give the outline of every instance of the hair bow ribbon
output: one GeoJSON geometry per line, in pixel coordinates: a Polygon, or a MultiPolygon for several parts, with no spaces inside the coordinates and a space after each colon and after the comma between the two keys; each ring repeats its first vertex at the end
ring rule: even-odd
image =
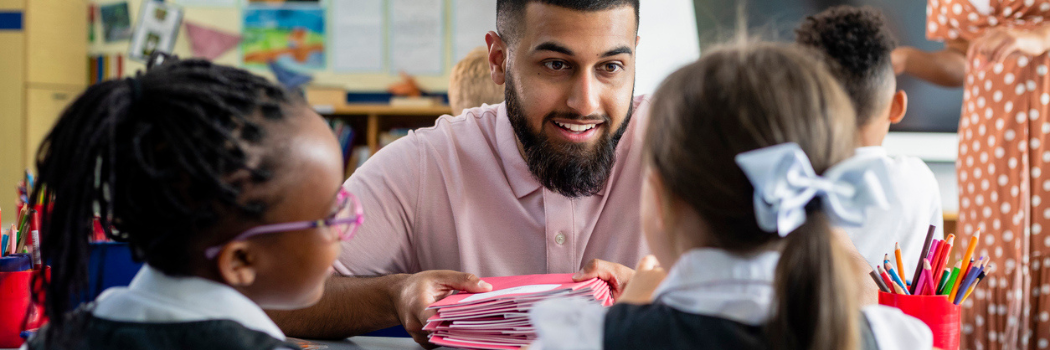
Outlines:
{"type": "Polygon", "coordinates": [[[856,157],[848,159],[830,168],[821,176],[816,174],[807,156],[797,143],[784,143],[742,153],[736,156],[736,162],[744,172],[754,187],[754,203],[757,221],[760,228],[768,232],[777,232],[782,238],[803,224],[806,219],[806,205],[818,195],[822,200],[822,209],[828,214],[834,225],[860,226],[865,222],[867,208],[873,206],[888,210],[893,194],[884,158],[856,157]]]}

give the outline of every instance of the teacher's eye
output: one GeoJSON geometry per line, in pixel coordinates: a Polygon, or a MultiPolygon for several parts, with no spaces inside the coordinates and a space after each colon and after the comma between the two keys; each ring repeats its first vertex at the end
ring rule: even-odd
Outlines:
{"type": "Polygon", "coordinates": [[[557,71],[564,70],[569,68],[569,65],[563,61],[546,61],[548,62],[544,62],[544,66],[549,69],[557,71]]]}
{"type": "Polygon", "coordinates": [[[603,65],[602,64],[601,68],[604,72],[609,73],[615,73],[620,71],[623,70],[623,66],[617,63],[607,63],[603,65]]]}

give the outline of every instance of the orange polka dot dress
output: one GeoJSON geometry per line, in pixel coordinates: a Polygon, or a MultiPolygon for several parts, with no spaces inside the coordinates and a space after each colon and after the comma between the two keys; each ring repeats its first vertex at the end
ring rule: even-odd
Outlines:
{"type": "MultiPolygon", "coordinates": [[[[1050,84],[1047,73],[1050,60],[1046,54],[1036,57],[1015,53],[998,62],[986,62],[986,56],[967,57],[968,63],[959,133],[957,170],[960,198],[957,244],[965,244],[978,229],[983,232],[977,252],[990,257],[987,277],[964,304],[962,349],[1050,349],[1050,144],[1050,84]]],[[[964,39],[972,42],[980,37],[986,29],[997,26],[1022,27],[1043,26],[1044,17],[1050,20],[1050,0],[988,0],[988,6],[981,11],[969,0],[927,0],[927,36],[932,40],[964,39]]]]}

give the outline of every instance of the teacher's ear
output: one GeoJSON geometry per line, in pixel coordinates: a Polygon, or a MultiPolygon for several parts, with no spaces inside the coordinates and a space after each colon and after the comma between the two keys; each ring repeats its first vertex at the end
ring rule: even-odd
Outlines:
{"type": "Polygon", "coordinates": [[[494,31],[489,31],[485,37],[488,50],[488,59],[491,77],[494,83],[498,85],[503,85],[505,82],[505,78],[506,60],[508,51],[506,44],[499,35],[499,34],[494,31]]]}

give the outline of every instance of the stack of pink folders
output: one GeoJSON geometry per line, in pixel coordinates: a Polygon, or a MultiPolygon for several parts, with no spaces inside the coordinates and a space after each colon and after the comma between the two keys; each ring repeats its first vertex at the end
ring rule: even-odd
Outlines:
{"type": "Polygon", "coordinates": [[[437,309],[435,316],[431,317],[423,329],[432,332],[429,342],[442,346],[473,349],[518,349],[531,343],[536,337],[535,331],[528,318],[528,312],[535,303],[551,298],[576,296],[590,299],[605,306],[610,306],[614,301],[607,283],[598,279],[573,283],[570,273],[483,278],[494,287],[492,292],[474,294],[464,293],[453,295],[431,305],[429,309],[437,309]]]}

